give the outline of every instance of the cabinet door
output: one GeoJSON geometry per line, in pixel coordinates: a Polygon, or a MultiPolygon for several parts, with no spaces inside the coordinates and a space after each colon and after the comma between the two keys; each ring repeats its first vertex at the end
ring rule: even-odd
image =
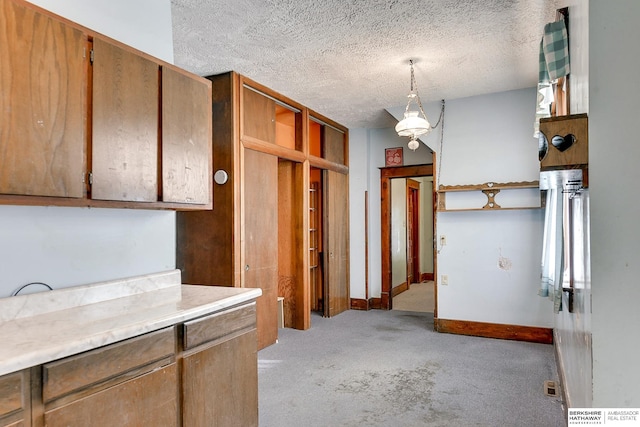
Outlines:
{"type": "Polygon", "coordinates": [[[210,85],[169,68],[163,66],[162,78],[162,200],[166,202],[201,204],[210,203],[212,192],[212,106],[210,85]]]}
{"type": "Polygon", "coordinates": [[[158,427],[178,425],[178,404],[176,384],[178,379],[176,363],[167,366],[124,382],[68,404],[45,412],[44,417],[44,422],[47,427],[109,427],[113,426],[124,427],[151,426],[158,427]]]}
{"type": "Polygon", "coordinates": [[[86,130],[85,121],[87,106],[87,37],[82,32],[12,1],[1,0],[0,8],[0,193],[7,194],[49,196],[80,198],[84,196],[84,175],[86,168],[86,130]]]}
{"type": "Polygon", "coordinates": [[[274,100],[245,86],[242,89],[242,137],[246,136],[270,143],[276,143],[276,121],[275,117],[276,105],[274,100]]]}
{"type": "Polygon", "coordinates": [[[258,426],[258,388],[256,332],[252,330],[232,339],[213,346],[185,357],[183,361],[183,426],[196,427],[232,427],[241,426],[245,427],[258,426]]]}
{"type": "Polygon", "coordinates": [[[158,201],[158,165],[159,105],[159,65],[134,53],[111,44],[99,38],[94,38],[92,148],[92,165],[93,183],[91,189],[92,199],[127,201],[158,201]]]}
{"type": "Polygon", "coordinates": [[[12,427],[17,426],[25,427],[31,425],[30,382],[30,374],[29,370],[25,370],[2,376],[0,376],[0,427],[10,426],[12,427]]]}

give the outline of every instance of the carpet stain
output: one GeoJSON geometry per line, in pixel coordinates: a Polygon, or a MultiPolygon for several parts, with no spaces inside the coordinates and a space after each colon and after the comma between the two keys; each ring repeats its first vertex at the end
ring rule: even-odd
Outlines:
{"type": "Polygon", "coordinates": [[[358,420],[354,420],[347,426],[376,425],[384,425],[385,421],[389,421],[401,416],[405,418],[409,415],[423,425],[453,420],[457,418],[456,414],[442,412],[435,408],[432,393],[435,382],[433,378],[437,371],[437,366],[431,362],[412,368],[401,368],[385,371],[362,371],[339,383],[335,388],[336,393],[352,394],[354,400],[369,402],[366,407],[362,407],[356,415],[358,420]]]}

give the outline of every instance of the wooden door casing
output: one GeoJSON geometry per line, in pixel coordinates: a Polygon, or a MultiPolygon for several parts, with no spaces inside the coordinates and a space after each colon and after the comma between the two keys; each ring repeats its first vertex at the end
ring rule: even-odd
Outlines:
{"type": "Polygon", "coordinates": [[[324,261],[325,265],[324,302],[324,317],[332,317],[350,308],[348,259],[349,255],[348,228],[348,176],[334,171],[326,170],[324,182],[325,188],[323,192],[324,198],[324,226],[325,252],[324,261]]]}
{"type": "Polygon", "coordinates": [[[278,332],[277,317],[278,275],[278,159],[274,156],[245,148],[243,152],[244,190],[242,208],[242,251],[244,269],[243,274],[243,287],[252,288],[261,288],[263,293],[257,300],[257,316],[258,350],[276,342],[278,332]]]}
{"type": "Polygon", "coordinates": [[[0,6],[0,93],[0,194],[4,194],[82,198],[85,193],[85,180],[87,141],[85,118],[87,114],[88,37],[80,31],[14,1],[1,1],[0,6]]]}
{"type": "Polygon", "coordinates": [[[158,64],[99,38],[94,38],[92,148],[92,165],[93,183],[91,189],[92,199],[148,202],[158,200],[158,183],[159,69],[158,64]]]}

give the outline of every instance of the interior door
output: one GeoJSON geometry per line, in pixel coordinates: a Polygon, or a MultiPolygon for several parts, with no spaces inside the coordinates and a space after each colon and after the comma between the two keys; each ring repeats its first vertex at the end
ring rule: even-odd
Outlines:
{"type": "Polygon", "coordinates": [[[244,255],[243,270],[243,286],[249,288],[261,288],[263,293],[257,300],[257,316],[258,350],[275,343],[278,331],[277,319],[278,261],[278,157],[245,148],[244,153],[243,169],[244,181],[243,186],[244,192],[242,212],[243,222],[241,249],[244,255]]]}
{"type": "Polygon", "coordinates": [[[408,285],[420,282],[420,271],[419,220],[419,201],[420,184],[417,180],[406,179],[407,215],[407,275],[408,285]]]}
{"type": "Polygon", "coordinates": [[[350,305],[348,265],[348,235],[348,175],[328,170],[325,173],[323,197],[324,203],[324,227],[325,249],[324,254],[325,272],[324,295],[324,317],[332,317],[348,309],[350,305]]]}

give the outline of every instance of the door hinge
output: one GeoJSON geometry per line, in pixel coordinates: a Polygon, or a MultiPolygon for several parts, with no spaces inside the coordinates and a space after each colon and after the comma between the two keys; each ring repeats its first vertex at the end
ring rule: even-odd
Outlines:
{"type": "Polygon", "coordinates": [[[92,48],[90,51],[90,63],[93,64],[94,62],[94,51],[92,48]]]}
{"type": "Polygon", "coordinates": [[[88,181],[89,185],[92,185],[93,183],[93,176],[92,172],[89,172],[88,175],[88,181]]]}

